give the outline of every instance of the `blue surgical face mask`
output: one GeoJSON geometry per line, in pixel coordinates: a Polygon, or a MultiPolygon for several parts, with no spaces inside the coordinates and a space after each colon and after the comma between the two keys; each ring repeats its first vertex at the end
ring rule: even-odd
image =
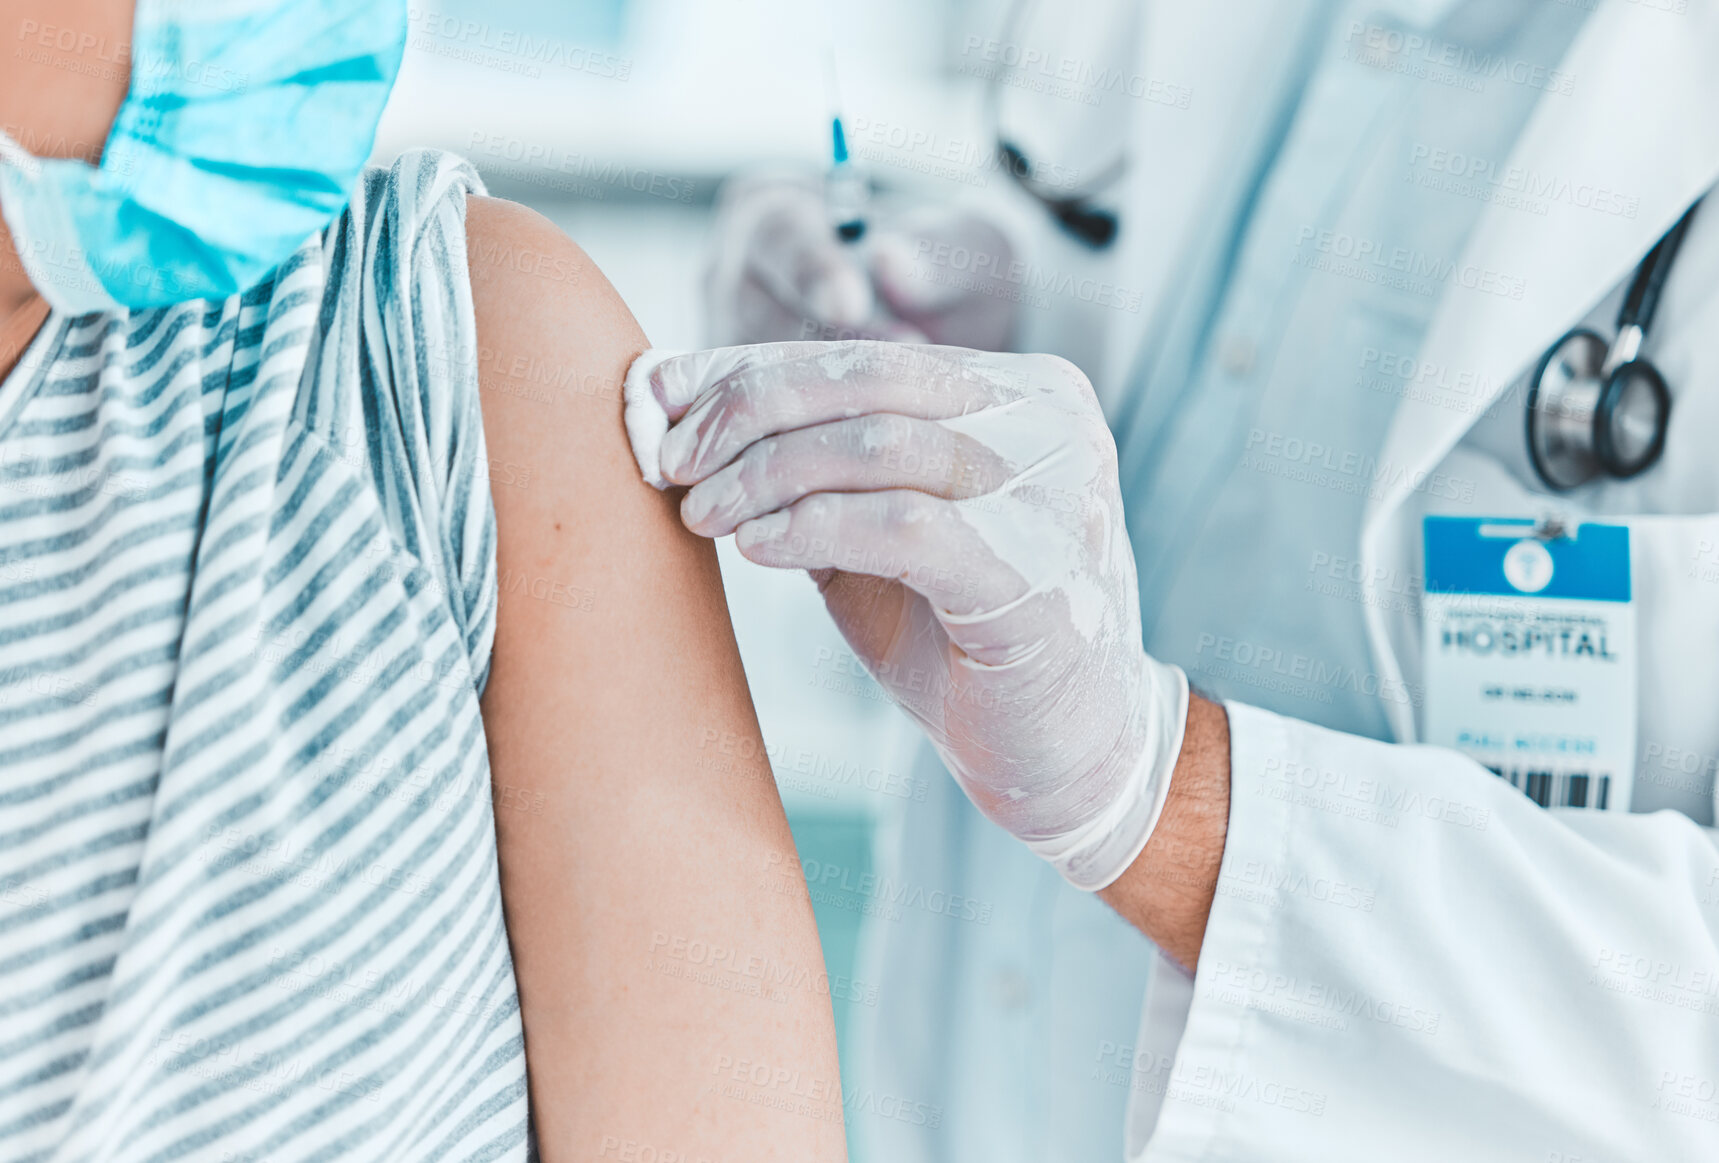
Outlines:
{"type": "Polygon", "coordinates": [[[343,208],[372,147],[382,109],[399,67],[407,29],[405,0],[137,0],[131,49],[132,83],[97,167],[79,160],[35,159],[0,131],[0,207],[28,276],[49,304],[71,313],[158,306],[200,298],[223,298],[252,287],[343,208]]]}

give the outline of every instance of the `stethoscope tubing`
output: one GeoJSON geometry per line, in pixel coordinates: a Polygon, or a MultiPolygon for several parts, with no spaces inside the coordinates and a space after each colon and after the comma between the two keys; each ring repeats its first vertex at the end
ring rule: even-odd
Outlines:
{"type": "Polygon", "coordinates": [[[1638,270],[1620,309],[1617,324],[1620,335],[1628,328],[1636,327],[1646,334],[1656,313],[1661,295],[1693,218],[1701,205],[1703,199],[1697,199],[1649,252],[1638,270]]]}
{"type": "MultiPolygon", "coordinates": [[[[1061,226],[1094,250],[1107,249],[1116,239],[1119,221],[1116,213],[1094,207],[1094,198],[1116,185],[1127,172],[1130,160],[1126,148],[1076,190],[1049,191],[1033,178],[1033,164],[1023,150],[1002,130],[1000,106],[1003,83],[999,74],[994,72],[985,79],[983,101],[984,114],[1000,166],[1022,191],[1039,203],[1061,226]]],[[[1003,43],[1013,43],[1029,12],[1039,0],[1011,0],[1002,28],[1003,43]]]]}

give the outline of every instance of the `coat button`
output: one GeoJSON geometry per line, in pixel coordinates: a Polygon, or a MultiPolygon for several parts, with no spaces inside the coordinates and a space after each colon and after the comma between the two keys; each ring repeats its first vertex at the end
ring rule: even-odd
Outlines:
{"type": "Polygon", "coordinates": [[[1031,985],[1025,976],[1015,968],[1006,968],[993,973],[990,984],[991,999],[994,1007],[1005,1012],[1015,1012],[1026,1008],[1031,999],[1031,985]]]}
{"type": "Polygon", "coordinates": [[[1223,371],[1230,376],[1240,378],[1250,375],[1256,366],[1258,353],[1255,344],[1243,338],[1231,336],[1222,343],[1219,354],[1219,362],[1223,371]]]}

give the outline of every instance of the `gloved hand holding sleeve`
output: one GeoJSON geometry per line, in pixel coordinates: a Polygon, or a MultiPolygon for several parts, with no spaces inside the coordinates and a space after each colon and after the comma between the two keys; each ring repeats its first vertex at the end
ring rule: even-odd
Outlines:
{"type": "Polygon", "coordinates": [[[645,354],[628,377],[628,423],[646,475],[689,487],[680,511],[687,528],[710,538],[735,533],[740,553],[761,565],[809,570],[845,639],[883,687],[917,720],[978,809],[1050,862],[1075,886],[1093,891],[1111,884],[1141,852],[1157,820],[1180,747],[1188,699],[1186,675],[1147,656],[1142,647],[1135,566],[1123,518],[1113,441],[1086,376],[1058,357],[861,341],[769,344],[682,355],[645,354]],[[655,449],[649,430],[665,418],[672,425],[655,449]]]}

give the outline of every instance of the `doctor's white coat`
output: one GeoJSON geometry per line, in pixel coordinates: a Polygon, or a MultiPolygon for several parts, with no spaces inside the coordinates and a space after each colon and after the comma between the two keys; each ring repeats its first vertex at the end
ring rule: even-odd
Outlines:
{"type": "MultiPolygon", "coordinates": [[[[1249,707],[1246,686],[1231,703],[1232,806],[1224,866],[1196,977],[1165,962],[1117,969],[1151,979],[1133,1040],[1081,1032],[1090,1070],[1127,1089],[1126,1153],[1149,1160],[1515,1159],[1557,1163],[1634,1159],[1719,1159],[1719,850],[1713,830],[1713,770],[1719,766],[1719,211],[1695,221],[1649,347],[1673,388],[1673,426],[1662,464],[1636,481],[1598,485],[1555,503],[1564,516],[1628,523],[1641,648],[1635,814],[1544,810],[1460,754],[1417,745],[1422,683],[1417,595],[1421,518],[1430,511],[1490,516],[1541,512],[1551,502],[1524,471],[1520,406],[1485,409],[1492,395],[1518,400],[1521,376],[1558,335],[1582,320],[1608,333],[1621,287],[1655,239],[1719,176],[1719,6],[1707,0],[1583,0],[1580,28],[1500,165],[1624,197],[1629,213],[1596,213],[1591,195],[1548,198],[1530,212],[1493,187],[1466,233],[1458,269],[1507,273],[1519,295],[1444,287],[1407,366],[1461,371],[1409,377],[1369,458],[1396,467],[1367,491],[1356,540],[1295,567],[1353,583],[1353,616],[1365,637],[1380,740],[1249,707]],[[1420,487],[1433,476],[1466,482],[1458,491],[1420,487]]],[[[1186,238],[1208,211],[1208,174],[1234,163],[1224,128],[1250,111],[1226,107],[1285,31],[1286,4],[1228,0],[1220,4],[1147,6],[1140,37],[1143,77],[1196,77],[1200,116],[1149,101],[1134,109],[1125,235],[1115,254],[1089,260],[1046,238],[1035,262],[1091,263],[1142,292],[1148,316],[1189,290],[1170,281],[1186,238]],[[1154,180],[1152,163],[1174,158],[1176,180],[1154,180]]],[[[1126,370],[1140,364],[1140,313],[1093,320],[1043,320],[1023,345],[1056,349],[1088,367],[1114,415],[1128,408],[1126,370]]],[[[1221,622],[1161,629],[1152,647],[1195,669],[1221,622]]],[[[1433,26],[1463,5],[1452,0],[1379,4],[1381,25],[1433,26]]],[[[1154,506],[1151,491],[1124,494],[1128,506],[1154,506]]],[[[1142,572],[1148,627],[1156,592],[1142,572]]],[[[1048,1141],[1041,1157],[1071,1157],[1048,1141]]]]}
{"type": "MultiPolygon", "coordinates": [[[[1389,696],[1420,689],[1420,622],[1391,579],[1421,576],[1419,522],[1426,512],[1533,513],[1549,502],[1520,472],[1520,408],[1499,407],[1489,435],[1472,433],[1487,394],[1508,391],[1555,337],[1584,317],[1607,329],[1618,288],[1661,232],[1714,181],[1719,161],[1719,11],[1703,3],[1676,14],[1625,2],[1597,5],[1559,66],[1572,83],[1539,99],[1508,161],[1513,172],[1580,176],[1584,184],[1638,198],[1634,215],[1597,214],[1572,199],[1530,214],[1502,201],[1486,207],[1469,237],[1459,268],[1517,276],[1522,296],[1446,292],[1414,357],[1419,367],[1464,371],[1421,378],[1397,407],[1376,462],[1397,467],[1368,499],[1354,560],[1375,675],[1395,745],[1342,734],[1232,703],[1232,809],[1223,871],[1196,977],[1159,964],[1131,1058],[1129,1150],[1150,1159],[1496,1158],[1550,1161],[1719,1158],[1719,848],[1687,814],[1546,813],[1468,759],[1418,745],[1417,698],[1389,696]],[[1260,884],[1367,886],[1364,895],[1249,890],[1260,884]],[[1473,489],[1416,488],[1435,473],[1473,489]]],[[[1665,462],[1640,481],[1588,489],[1562,512],[1629,523],[1640,634],[1641,808],[1689,765],[1710,769],[1719,744],[1719,595],[1710,570],[1719,528],[1719,234],[1707,222],[1683,256],[1654,357],[1679,387],[1665,462]]]]}

